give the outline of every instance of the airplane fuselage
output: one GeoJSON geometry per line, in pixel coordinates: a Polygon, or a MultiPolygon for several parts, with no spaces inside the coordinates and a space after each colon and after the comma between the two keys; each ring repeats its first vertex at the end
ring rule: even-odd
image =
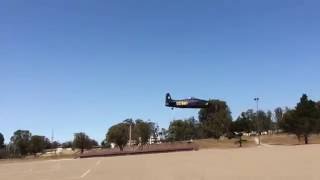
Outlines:
{"type": "Polygon", "coordinates": [[[167,107],[178,108],[206,108],[208,105],[208,101],[194,98],[178,100],[174,100],[169,96],[168,95],[166,101],[166,105],[167,107]]]}

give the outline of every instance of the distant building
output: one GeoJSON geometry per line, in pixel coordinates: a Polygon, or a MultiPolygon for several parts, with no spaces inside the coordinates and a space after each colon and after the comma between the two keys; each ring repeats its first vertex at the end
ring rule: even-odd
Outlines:
{"type": "Polygon", "coordinates": [[[159,136],[154,136],[152,135],[149,139],[149,144],[160,144],[161,142],[161,137],[159,136]]]}

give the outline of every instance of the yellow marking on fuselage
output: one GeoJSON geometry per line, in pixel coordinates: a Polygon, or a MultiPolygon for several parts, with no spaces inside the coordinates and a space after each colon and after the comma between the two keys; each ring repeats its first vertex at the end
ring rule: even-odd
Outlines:
{"type": "Polygon", "coordinates": [[[188,105],[188,101],[177,101],[176,104],[178,106],[184,106],[188,105]]]}

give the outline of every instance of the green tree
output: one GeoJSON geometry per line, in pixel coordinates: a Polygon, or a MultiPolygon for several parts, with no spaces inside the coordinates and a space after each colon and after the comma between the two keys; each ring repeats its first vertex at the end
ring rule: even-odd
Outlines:
{"type": "Polygon", "coordinates": [[[320,109],[320,102],[319,100],[316,104],[317,108],[320,109]]]}
{"type": "Polygon", "coordinates": [[[207,108],[204,108],[199,111],[199,119],[204,129],[205,136],[208,137],[212,137],[217,139],[221,136],[229,133],[231,122],[232,124],[232,118],[230,110],[226,102],[218,100],[210,100],[207,108]]]}
{"type": "Polygon", "coordinates": [[[149,137],[153,136],[153,138],[154,138],[158,137],[159,133],[159,126],[154,123],[154,122],[149,121],[147,122],[151,131],[151,136],[149,137]]]}
{"type": "Polygon", "coordinates": [[[134,130],[133,128],[134,140],[135,138],[136,142],[140,142],[143,145],[145,145],[148,141],[151,136],[154,132],[154,125],[152,123],[146,122],[142,120],[139,119],[135,121],[134,130]]]}
{"type": "Polygon", "coordinates": [[[317,107],[316,103],[313,101],[308,99],[307,95],[305,94],[304,93],[300,100],[295,109],[287,111],[284,115],[282,122],[280,123],[282,128],[286,131],[286,132],[295,134],[298,138],[299,140],[302,135],[304,138],[305,145],[309,143],[309,137],[311,133],[315,133],[319,131],[318,127],[316,126],[319,124],[320,118],[320,111],[317,107]]]}
{"type": "Polygon", "coordinates": [[[233,122],[231,128],[233,132],[244,132],[249,133],[254,130],[253,126],[254,127],[253,123],[252,118],[247,112],[243,112],[237,119],[237,120],[233,122]]]}
{"type": "Polygon", "coordinates": [[[122,122],[128,125],[131,125],[133,127],[135,125],[135,121],[133,119],[129,118],[127,119],[126,119],[122,122]]]}
{"type": "Polygon", "coordinates": [[[189,130],[188,131],[189,135],[187,135],[188,139],[190,136],[190,139],[197,139],[204,138],[204,133],[203,129],[202,124],[193,117],[186,119],[185,121],[189,130]]]}
{"type": "Polygon", "coordinates": [[[129,138],[129,128],[128,124],[124,123],[119,123],[109,128],[107,135],[106,133],[106,138],[109,143],[115,143],[120,149],[120,151],[123,151],[123,149],[128,142],[129,138]]]}
{"type": "Polygon", "coordinates": [[[55,149],[61,146],[62,145],[58,142],[56,141],[52,141],[54,142],[50,143],[50,149],[55,149]]]}
{"type": "Polygon", "coordinates": [[[282,120],[279,123],[280,128],[284,130],[285,132],[295,134],[300,142],[301,137],[303,133],[302,128],[298,127],[302,125],[298,124],[300,123],[297,117],[296,116],[295,110],[291,109],[287,109],[283,116],[282,120]]]}
{"type": "Polygon", "coordinates": [[[168,140],[173,141],[178,141],[194,139],[199,138],[201,135],[201,131],[199,123],[198,123],[193,117],[188,119],[182,120],[175,120],[171,122],[170,123],[168,131],[168,140]]]}
{"type": "Polygon", "coordinates": [[[45,147],[44,149],[51,149],[52,147],[52,145],[49,139],[45,137],[44,139],[45,147]]]}
{"type": "Polygon", "coordinates": [[[27,130],[18,130],[16,131],[15,131],[13,136],[11,137],[11,141],[14,146],[17,151],[18,149],[19,154],[23,155],[27,155],[30,142],[31,138],[31,133],[27,130]]]}
{"type": "Polygon", "coordinates": [[[31,138],[29,145],[29,152],[35,155],[36,153],[43,152],[43,151],[46,147],[49,140],[43,136],[33,135],[31,138]]]}
{"type": "Polygon", "coordinates": [[[258,114],[258,118],[256,118],[257,124],[259,125],[258,129],[258,133],[260,129],[260,132],[268,131],[272,129],[272,114],[269,110],[267,113],[263,111],[259,111],[258,114]]]}
{"type": "Polygon", "coordinates": [[[101,143],[101,147],[104,148],[111,148],[111,144],[106,141],[108,140],[104,139],[101,143]]]}
{"type": "Polygon", "coordinates": [[[169,134],[168,139],[171,141],[180,141],[185,140],[188,132],[188,130],[186,130],[186,125],[184,121],[182,120],[173,120],[170,124],[169,126],[168,133],[169,134]]]}
{"type": "Polygon", "coordinates": [[[253,113],[255,112],[251,109],[250,109],[245,112],[242,112],[240,116],[238,117],[236,121],[233,122],[231,128],[233,132],[244,132],[248,133],[252,131],[260,132],[265,131],[273,130],[274,129],[274,125],[272,121],[272,113],[271,111],[267,111],[267,113],[263,111],[258,111],[258,113],[253,113]]]}
{"type": "Polygon", "coordinates": [[[305,93],[301,98],[299,103],[297,104],[296,111],[296,115],[301,125],[300,128],[302,129],[304,138],[305,144],[308,144],[308,138],[311,133],[313,133],[317,132],[317,126],[320,116],[320,112],[316,105],[317,104],[313,101],[308,99],[308,97],[305,93]]]}
{"type": "MultiPolygon", "coordinates": [[[[319,133],[320,133],[320,120],[318,119],[317,123],[316,132],[319,133]]],[[[320,102],[319,100],[316,104],[317,109],[320,113],[320,102]]]]}
{"type": "Polygon", "coordinates": [[[71,141],[67,141],[63,143],[62,143],[61,147],[62,145],[62,148],[72,148],[73,146],[73,142],[71,141]]]}
{"type": "Polygon", "coordinates": [[[276,124],[276,130],[279,131],[280,125],[281,120],[282,122],[283,116],[283,112],[282,108],[279,107],[274,110],[275,117],[274,115],[276,124]]]}
{"type": "Polygon", "coordinates": [[[3,148],[4,146],[4,137],[2,133],[0,133],[0,148],[3,148]]]}
{"type": "Polygon", "coordinates": [[[99,144],[96,140],[92,139],[91,138],[91,142],[90,142],[92,147],[96,147],[100,145],[99,144]]]}
{"type": "Polygon", "coordinates": [[[162,143],[163,142],[167,141],[168,137],[168,130],[164,129],[166,128],[161,128],[161,131],[159,133],[162,143]]]}
{"type": "Polygon", "coordinates": [[[79,133],[75,133],[73,143],[74,148],[79,148],[81,151],[82,154],[84,151],[84,149],[91,149],[92,147],[92,141],[85,133],[81,132],[79,133]]]}

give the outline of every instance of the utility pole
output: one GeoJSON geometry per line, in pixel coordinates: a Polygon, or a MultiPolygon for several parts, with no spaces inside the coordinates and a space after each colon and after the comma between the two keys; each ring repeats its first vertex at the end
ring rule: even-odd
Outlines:
{"type": "MultiPolygon", "coordinates": [[[[51,138],[51,145],[53,145],[54,139],[54,129],[52,127],[51,138]]],[[[57,149],[55,148],[54,152],[56,156],[57,149]]],[[[52,148],[51,146],[50,148],[52,148]]]]}
{"type": "Polygon", "coordinates": [[[254,101],[256,101],[256,118],[257,124],[258,138],[258,144],[261,145],[261,139],[260,135],[261,137],[260,127],[259,112],[259,100],[261,100],[257,97],[258,98],[254,98],[254,101]]]}
{"type": "Polygon", "coordinates": [[[51,136],[51,143],[53,143],[54,139],[54,129],[52,129],[51,136]]]}
{"type": "Polygon", "coordinates": [[[130,122],[129,131],[129,146],[131,146],[131,141],[132,135],[131,137],[132,131],[132,126],[130,122]]]}

